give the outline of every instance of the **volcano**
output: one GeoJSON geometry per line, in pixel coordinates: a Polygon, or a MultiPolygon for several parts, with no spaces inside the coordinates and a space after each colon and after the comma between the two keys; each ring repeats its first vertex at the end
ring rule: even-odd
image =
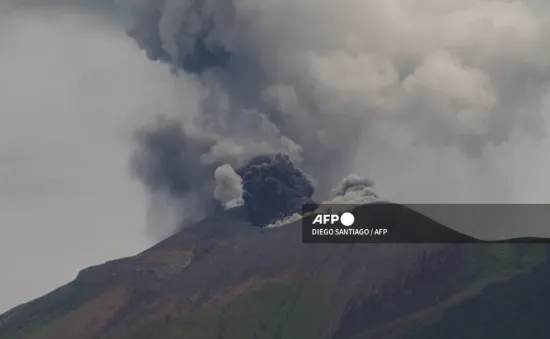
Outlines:
{"type": "Polygon", "coordinates": [[[242,206],[218,213],[185,229],[136,256],[112,261],[82,270],[74,281],[38,299],[15,308],[0,316],[0,339],[152,339],[186,338],[191,339],[315,338],[347,339],[402,338],[412,339],[451,338],[549,338],[550,300],[550,245],[544,244],[511,243],[409,244],[303,244],[300,221],[273,228],[252,227],[246,217],[247,212],[242,206]]]}

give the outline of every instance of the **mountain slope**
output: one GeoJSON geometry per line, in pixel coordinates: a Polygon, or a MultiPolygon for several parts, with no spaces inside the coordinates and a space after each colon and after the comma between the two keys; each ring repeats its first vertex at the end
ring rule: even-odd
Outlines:
{"type": "MultiPolygon", "coordinates": [[[[74,281],[47,295],[0,316],[0,339],[97,338],[105,339],[234,338],[332,338],[336,339],[381,338],[435,338],[448,328],[463,326],[473,307],[497,308],[510,310],[506,316],[513,317],[514,307],[528,287],[550,282],[550,277],[542,273],[548,266],[548,245],[542,244],[302,244],[300,222],[282,227],[269,229],[252,227],[244,221],[242,209],[234,209],[211,217],[169,238],[137,256],[113,261],[83,270],[74,281]],[[449,320],[447,314],[458,314],[449,320]]],[[[530,333],[530,338],[537,339],[537,334],[530,333]]]]}

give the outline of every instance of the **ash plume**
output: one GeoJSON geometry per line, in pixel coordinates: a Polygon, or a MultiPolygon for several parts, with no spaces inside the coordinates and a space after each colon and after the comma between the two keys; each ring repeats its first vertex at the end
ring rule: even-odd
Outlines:
{"type": "Polygon", "coordinates": [[[288,156],[279,153],[272,157],[260,156],[254,158],[244,167],[238,171],[242,178],[243,198],[251,224],[257,226],[265,226],[291,215],[302,212],[302,204],[314,204],[312,198],[314,187],[305,174],[293,165],[288,156]]]}
{"type": "Polygon", "coordinates": [[[289,155],[279,153],[267,144],[237,143],[228,138],[213,134],[195,133],[176,120],[161,117],[156,123],[145,127],[137,131],[135,137],[137,146],[136,151],[131,160],[132,175],[144,183],[153,198],[150,212],[153,216],[166,213],[166,205],[172,206],[176,214],[177,224],[197,221],[221,208],[226,209],[246,204],[252,223],[257,226],[263,226],[274,220],[299,211],[303,201],[309,202],[313,193],[313,186],[307,178],[291,161],[289,155]]]}
{"type": "MultiPolygon", "coordinates": [[[[200,114],[193,124],[201,132],[216,136],[216,143],[233,145],[230,150],[246,149],[230,156],[233,162],[216,162],[216,168],[226,163],[237,170],[256,155],[286,153],[314,182],[316,198],[325,199],[336,182],[353,169],[355,157],[371,144],[383,143],[414,145],[437,149],[457,149],[468,159],[482,159],[490,150],[512,141],[515,135],[523,134],[535,139],[545,134],[542,116],[542,100],[547,93],[550,76],[550,52],[546,47],[550,41],[550,11],[530,1],[478,0],[419,0],[413,5],[406,0],[335,1],[203,0],[129,1],[119,0],[118,4],[127,19],[127,32],[150,58],[169,64],[176,76],[180,72],[189,74],[199,81],[204,91],[200,114]]],[[[350,197],[350,191],[339,198],[350,197]]],[[[213,178],[214,168],[208,171],[213,178]]]]}
{"type": "MultiPolygon", "coordinates": [[[[142,182],[148,188],[154,199],[162,199],[169,198],[183,205],[193,201],[196,208],[186,212],[185,220],[195,221],[215,210],[216,202],[212,193],[214,189],[213,174],[218,165],[214,162],[206,162],[202,159],[217,142],[214,138],[201,135],[192,135],[185,131],[184,126],[170,120],[160,119],[155,125],[147,126],[136,132],[137,150],[131,161],[132,174],[142,182]]],[[[153,209],[150,213],[157,213],[153,209]]]]}
{"type": "Polygon", "coordinates": [[[206,71],[203,79],[207,87],[216,87],[226,95],[233,114],[246,107],[271,114],[271,120],[293,140],[304,147],[318,145],[325,149],[333,147],[342,152],[358,135],[353,129],[354,117],[365,124],[375,118],[396,119],[405,122],[416,131],[418,140],[442,144],[454,143],[466,152],[479,152],[485,145],[505,142],[516,128],[540,134],[540,99],[547,90],[550,54],[544,47],[550,40],[547,11],[538,11],[527,1],[444,0],[438,5],[426,0],[413,7],[400,0],[346,1],[338,5],[331,1],[272,1],[170,0],[161,2],[142,0],[129,29],[130,34],[151,55],[160,55],[174,66],[188,72],[206,71]],[[201,61],[200,65],[186,67],[185,59],[201,61]],[[347,133],[330,133],[343,128],[347,133]]]}
{"type": "MultiPolygon", "coordinates": [[[[418,0],[412,4],[405,0],[347,0],[341,1],[313,0],[101,0],[94,2],[83,0],[0,0],[0,15],[12,10],[30,11],[55,10],[65,17],[92,10],[101,26],[104,16],[121,19],[129,36],[149,59],[169,65],[181,97],[168,93],[154,93],[180,114],[176,119],[144,128],[138,134],[132,172],[154,196],[170,201],[200,215],[238,202],[238,179],[229,169],[236,173],[252,159],[264,155],[286,154],[315,187],[313,198],[319,202],[330,198],[330,191],[345,174],[352,172],[375,178],[377,186],[416,202],[440,202],[443,196],[454,201],[454,192],[463,191],[460,203],[490,195],[496,201],[518,195],[548,201],[547,190],[539,189],[550,166],[544,160],[550,141],[536,142],[545,132],[543,99],[547,96],[550,76],[550,52],[546,47],[550,41],[550,7],[546,2],[533,0],[418,0]],[[527,187],[520,194],[514,182],[527,187]]],[[[336,198],[346,199],[363,190],[351,189],[336,198]]],[[[156,82],[149,77],[132,81],[156,82]]],[[[164,202],[153,202],[154,210],[164,202]]]]}
{"type": "Polygon", "coordinates": [[[288,213],[277,220],[265,226],[267,228],[276,228],[291,224],[301,219],[310,212],[339,213],[348,211],[355,206],[360,205],[383,202],[390,202],[380,198],[374,189],[374,183],[370,179],[361,177],[355,174],[350,174],[342,179],[338,185],[333,191],[333,195],[331,199],[326,200],[319,204],[312,202],[305,202],[310,205],[304,206],[300,212],[296,212],[292,214],[288,213]]]}

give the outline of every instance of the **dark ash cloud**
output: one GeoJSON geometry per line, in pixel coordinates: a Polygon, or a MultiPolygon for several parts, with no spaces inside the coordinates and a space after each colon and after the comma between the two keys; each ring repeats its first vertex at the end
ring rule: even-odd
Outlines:
{"type": "MultiPolygon", "coordinates": [[[[193,123],[198,130],[213,136],[226,152],[230,150],[232,162],[218,162],[238,169],[253,157],[267,154],[286,153],[292,162],[311,177],[317,200],[327,199],[331,190],[343,176],[352,171],[358,154],[369,151],[368,163],[377,163],[387,155],[368,148],[382,143],[397,158],[412,145],[418,149],[456,150],[469,161],[482,159],[495,148],[513,142],[515,134],[522,133],[531,138],[540,138],[545,132],[541,111],[543,97],[547,94],[550,77],[550,54],[545,47],[550,41],[549,11],[540,9],[528,1],[447,0],[438,2],[422,1],[416,7],[403,0],[346,1],[338,4],[329,0],[237,1],[206,0],[122,1],[117,2],[128,19],[127,31],[151,59],[164,61],[175,71],[190,74],[200,83],[204,91],[199,117],[193,123]]],[[[438,162],[435,156],[424,166],[434,172],[438,162]]]]}
{"type": "MultiPolygon", "coordinates": [[[[212,150],[218,143],[215,138],[202,135],[195,135],[186,131],[184,126],[170,119],[159,119],[156,124],[144,128],[136,132],[137,150],[132,159],[131,164],[132,174],[148,188],[154,199],[169,198],[184,206],[191,203],[195,209],[187,209],[183,220],[195,221],[223,207],[230,208],[243,203],[248,212],[251,223],[256,226],[264,226],[284,217],[300,212],[303,203],[312,203],[314,187],[310,181],[291,161],[288,155],[279,153],[272,155],[261,155],[253,157],[243,166],[235,170],[224,161],[239,163],[226,157],[211,158],[212,150]]],[[[161,213],[152,209],[151,213],[161,213]]]]}
{"type": "Polygon", "coordinates": [[[302,212],[302,204],[315,204],[312,199],[314,188],[312,184],[305,174],[293,165],[288,156],[281,154],[277,154],[273,157],[259,156],[253,159],[245,166],[236,172],[242,177],[243,198],[250,222],[256,226],[266,226],[291,215],[302,212]]]}

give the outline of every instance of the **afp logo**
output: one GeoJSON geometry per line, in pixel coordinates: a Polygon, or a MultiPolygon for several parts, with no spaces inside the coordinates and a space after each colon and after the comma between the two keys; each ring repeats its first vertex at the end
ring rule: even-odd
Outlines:
{"type": "Polygon", "coordinates": [[[317,214],[313,220],[312,224],[327,225],[333,225],[339,222],[344,226],[350,226],[354,224],[355,218],[353,214],[348,212],[346,212],[340,215],[336,214],[317,214]]]}

